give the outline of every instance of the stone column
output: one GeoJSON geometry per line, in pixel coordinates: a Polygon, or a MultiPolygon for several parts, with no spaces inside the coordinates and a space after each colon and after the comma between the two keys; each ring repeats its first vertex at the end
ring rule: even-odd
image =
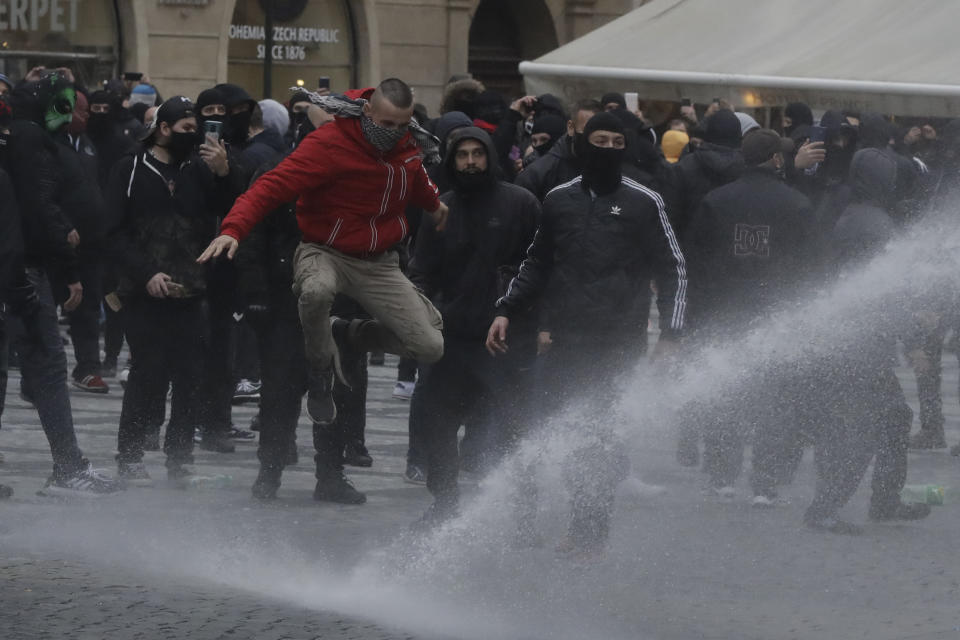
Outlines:
{"type": "Polygon", "coordinates": [[[455,74],[468,72],[469,46],[469,36],[472,17],[470,13],[472,6],[476,3],[471,0],[448,0],[447,21],[447,66],[444,80],[455,74]]]}

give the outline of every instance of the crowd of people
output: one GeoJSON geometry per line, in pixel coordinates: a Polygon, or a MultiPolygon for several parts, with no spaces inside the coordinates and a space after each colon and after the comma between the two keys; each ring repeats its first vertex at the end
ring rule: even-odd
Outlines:
{"type": "MultiPolygon", "coordinates": [[[[567,551],[592,551],[607,541],[615,488],[630,468],[610,418],[618,380],[646,351],[653,303],[660,326],[649,364],[664,370],[703,347],[741,337],[784,303],[863,264],[948,195],[959,175],[957,123],[898,125],[885,116],[827,111],[815,125],[812,110],[799,102],[785,107],[779,133],[723,102],[678,105],[673,117],[654,127],[617,92],[567,105],[550,94],[508,100],[471,77],[451,77],[438,118],[431,118],[405,82],[394,78],[366,90],[294,92],[287,104],[255,99],[233,83],[163,100],[147,79],[84,88],[67,69],[37,69],[18,82],[0,77],[1,331],[22,373],[21,396],[35,406],[52,451],[53,471],[43,492],[105,494],[152,483],[143,452],[163,448],[169,482],[186,483],[194,472],[193,447],[229,454],[236,440],[259,436],[255,499],[276,498],[285,466],[297,462],[296,428],[305,400],[316,452],[316,500],[360,505],[366,498],[344,475],[344,464],[372,465],[364,439],[368,357],[401,355],[396,397],[410,397],[407,481],[426,484],[435,501],[417,525],[435,527],[459,512],[459,471],[487,472],[553,413],[574,401],[586,403],[595,419],[577,426],[586,435],[563,469],[572,499],[567,551]],[[69,381],[82,392],[109,393],[112,376],[124,385],[114,476],[94,468],[79,449],[72,419],[66,356],[58,322],[63,311],[77,359],[69,381]],[[233,401],[260,401],[251,431],[232,424],[233,401]],[[127,367],[119,359],[124,339],[130,347],[127,367]]],[[[695,402],[683,407],[676,459],[684,466],[704,466],[707,495],[729,500],[751,442],[753,505],[776,507],[779,487],[790,481],[806,444],[817,446],[817,490],[804,522],[816,530],[856,534],[859,528],[836,517],[876,456],[870,517],[879,520],[923,519],[930,508],[902,502],[908,448],[946,448],[939,373],[945,337],[960,317],[940,300],[928,310],[811,366],[772,367],[749,402],[695,402]],[[910,439],[912,414],[892,368],[898,336],[916,369],[921,401],[921,430],[910,439]]],[[[529,473],[517,491],[516,518],[520,538],[535,543],[536,488],[529,473]]],[[[5,390],[8,348],[3,347],[2,383],[5,390]]]]}

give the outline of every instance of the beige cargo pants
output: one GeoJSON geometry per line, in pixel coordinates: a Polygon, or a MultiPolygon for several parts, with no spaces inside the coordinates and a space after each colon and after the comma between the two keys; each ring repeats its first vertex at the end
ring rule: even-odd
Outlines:
{"type": "Polygon", "coordinates": [[[400,270],[398,253],[391,251],[365,259],[348,256],[326,246],[312,243],[301,243],[295,253],[293,292],[298,296],[299,314],[305,339],[306,356],[311,365],[323,368],[331,367],[336,348],[331,331],[329,316],[335,295],[339,292],[359,302],[375,321],[367,324],[363,332],[363,347],[368,350],[382,351],[408,357],[423,363],[435,363],[443,354],[442,316],[428,299],[418,291],[400,270]]]}

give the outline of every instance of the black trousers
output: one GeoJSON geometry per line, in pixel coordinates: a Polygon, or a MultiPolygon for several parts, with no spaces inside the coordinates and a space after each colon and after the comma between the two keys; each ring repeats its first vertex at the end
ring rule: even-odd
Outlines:
{"type": "Polygon", "coordinates": [[[27,303],[18,293],[16,302],[11,305],[12,313],[6,319],[20,325],[7,332],[16,336],[16,349],[19,357],[22,380],[22,389],[32,400],[36,407],[41,424],[51,449],[55,476],[67,476],[79,470],[84,464],[75,434],[70,399],[66,381],[67,360],[59,328],[55,302],[47,275],[41,268],[27,268],[24,279],[16,290],[22,294],[31,288],[37,295],[27,303]]]}
{"type": "Polygon", "coordinates": [[[258,455],[261,465],[282,470],[290,442],[295,441],[297,425],[301,411],[302,398],[307,388],[307,368],[304,349],[304,341],[295,299],[291,293],[285,298],[278,300],[264,313],[246,313],[246,319],[256,335],[262,385],[260,404],[260,433],[258,455]]]}
{"type": "Polygon", "coordinates": [[[100,317],[102,294],[102,263],[99,257],[87,254],[81,254],[80,269],[81,283],[83,287],[83,299],[76,309],[68,313],[70,334],[77,363],[72,373],[74,379],[79,380],[88,375],[101,375],[100,346],[100,317]]]}
{"type": "Polygon", "coordinates": [[[218,277],[210,279],[206,299],[208,308],[206,315],[208,325],[204,345],[204,367],[199,422],[203,434],[228,432],[232,424],[232,402],[235,389],[233,348],[236,344],[237,319],[233,315],[237,313],[236,286],[236,275],[232,265],[214,265],[218,277]]]}
{"type": "Polygon", "coordinates": [[[482,340],[464,341],[449,339],[445,341],[443,358],[434,364],[421,366],[419,381],[412,400],[411,411],[417,410],[426,450],[427,486],[437,503],[446,506],[455,505],[459,499],[458,480],[460,457],[457,435],[461,424],[491,436],[485,442],[476,444],[477,450],[484,455],[495,456],[500,433],[518,431],[517,422],[522,420],[523,384],[519,357],[513,353],[493,359],[486,351],[482,340]]]}
{"type": "Polygon", "coordinates": [[[356,442],[361,444],[365,443],[366,405],[368,382],[367,355],[364,351],[342,346],[340,350],[341,368],[349,386],[338,379],[334,382],[333,396],[337,409],[337,419],[328,425],[313,424],[313,437],[315,449],[316,475],[320,479],[342,472],[344,447],[349,443],[356,442]]]}
{"type": "MultiPolygon", "coordinates": [[[[589,337],[572,339],[554,335],[551,350],[536,358],[534,406],[549,410],[551,415],[576,403],[582,404],[584,413],[589,417],[586,421],[564,425],[579,443],[565,460],[563,477],[571,499],[570,538],[579,544],[588,546],[603,543],[609,535],[616,486],[629,474],[629,461],[618,438],[614,434],[610,422],[613,417],[611,410],[618,394],[617,379],[637,361],[644,348],[636,338],[589,337]]],[[[519,523],[522,528],[529,515],[524,515],[524,505],[531,505],[521,496],[519,523]]],[[[556,428],[549,424],[539,428],[556,428]]]]}
{"type": "Polygon", "coordinates": [[[960,314],[951,317],[942,318],[938,326],[924,333],[905,336],[903,340],[906,351],[921,350],[924,356],[924,363],[915,363],[914,368],[916,378],[920,411],[920,429],[942,436],[944,432],[944,417],[942,407],[942,366],[943,344],[947,331],[952,327],[956,336],[960,329],[960,314]]]}
{"type": "Polygon", "coordinates": [[[912,414],[890,361],[879,360],[874,362],[845,362],[822,377],[821,396],[831,411],[833,419],[824,422],[817,436],[815,460],[818,476],[815,496],[804,517],[809,521],[816,521],[835,516],[855,492],[872,458],[876,456],[872,485],[871,505],[881,509],[897,504],[906,479],[908,446],[912,414]]]}
{"type": "Polygon", "coordinates": [[[171,411],[163,448],[169,463],[192,463],[193,437],[198,414],[203,366],[202,348],[206,326],[203,310],[203,301],[199,298],[177,299],[160,299],[136,297],[125,300],[124,308],[127,336],[132,358],[130,374],[123,400],[118,437],[118,462],[134,463],[142,460],[145,435],[156,419],[156,399],[166,395],[167,383],[172,383],[171,411]]]}

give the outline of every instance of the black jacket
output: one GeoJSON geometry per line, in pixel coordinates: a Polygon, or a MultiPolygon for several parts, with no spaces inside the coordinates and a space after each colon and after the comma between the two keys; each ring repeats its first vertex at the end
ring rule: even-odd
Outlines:
{"type": "Polygon", "coordinates": [[[196,259],[214,236],[217,229],[216,218],[224,215],[245,186],[239,171],[231,164],[229,175],[223,178],[216,177],[196,153],[179,166],[174,189],[170,188],[162,173],[160,162],[147,151],[124,158],[114,167],[107,193],[108,210],[115,221],[109,242],[111,256],[119,268],[120,294],[146,296],[145,283],[158,272],[169,274],[174,282],[184,285],[192,296],[203,293],[207,284],[204,266],[196,264],[196,259]]]}
{"type": "Polygon", "coordinates": [[[16,119],[10,126],[11,136],[6,165],[15,191],[21,214],[25,264],[32,266],[42,266],[54,272],[65,282],[73,283],[79,281],[76,253],[67,241],[67,237],[74,225],[61,207],[62,188],[57,146],[52,137],[37,123],[28,119],[16,119]]]}
{"type": "Polygon", "coordinates": [[[699,206],[702,199],[712,190],[736,180],[743,173],[744,164],[740,149],[704,142],[694,151],[685,155],[674,165],[676,197],[676,206],[671,213],[671,221],[676,231],[681,237],[685,236],[686,228],[699,206]]]}
{"type": "Polygon", "coordinates": [[[60,190],[59,205],[78,231],[81,239],[80,250],[82,254],[102,251],[107,222],[104,202],[99,181],[99,167],[95,149],[91,141],[84,135],[75,137],[61,131],[54,137],[57,144],[58,158],[60,169],[60,190]]]}
{"type": "MultiPolygon", "coordinates": [[[[533,238],[540,212],[539,202],[526,190],[498,179],[496,150],[489,135],[477,128],[469,127],[458,130],[451,135],[451,151],[464,139],[475,139],[486,145],[490,174],[488,187],[477,191],[466,191],[455,188],[440,198],[451,209],[447,225],[443,232],[438,232],[434,225],[427,223],[420,226],[408,276],[434,303],[443,316],[445,337],[482,341],[495,315],[495,303],[505,290],[505,285],[516,273],[533,238]]],[[[445,165],[449,182],[454,185],[454,153],[447,153],[445,165]]]]}
{"type": "Polygon", "coordinates": [[[8,302],[8,294],[10,290],[19,280],[23,270],[23,242],[22,238],[20,213],[15,196],[13,186],[8,174],[0,167],[0,217],[0,304],[8,302]]]}
{"type": "Polygon", "coordinates": [[[111,123],[111,126],[102,131],[92,132],[88,134],[97,151],[98,169],[98,179],[102,191],[106,189],[112,169],[122,157],[136,154],[140,149],[140,145],[131,137],[125,134],[121,123],[111,123]]]}
{"type": "Polygon", "coordinates": [[[707,194],[691,222],[684,246],[689,266],[690,282],[690,324],[699,331],[741,333],[752,322],[774,310],[778,304],[795,298],[816,260],[816,227],[809,199],[788,186],[771,170],[748,168],[742,177],[707,194]]]}
{"type": "Polygon", "coordinates": [[[638,295],[649,295],[649,273],[657,280],[661,332],[665,335],[675,334],[684,327],[687,280],[684,258],[659,195],[628,178],[623,178],[620,187],[608,195],[595,197],[576,179],[551,191],[544,202],[540,226],[517,277],[512,280],[505,295],[497,304],[500,313],[509,317],[540,295],[540,330],[573,337],[595,336],[599,337],[642,336],[646,330],[646,319],[631,313],[638,295]]]}

